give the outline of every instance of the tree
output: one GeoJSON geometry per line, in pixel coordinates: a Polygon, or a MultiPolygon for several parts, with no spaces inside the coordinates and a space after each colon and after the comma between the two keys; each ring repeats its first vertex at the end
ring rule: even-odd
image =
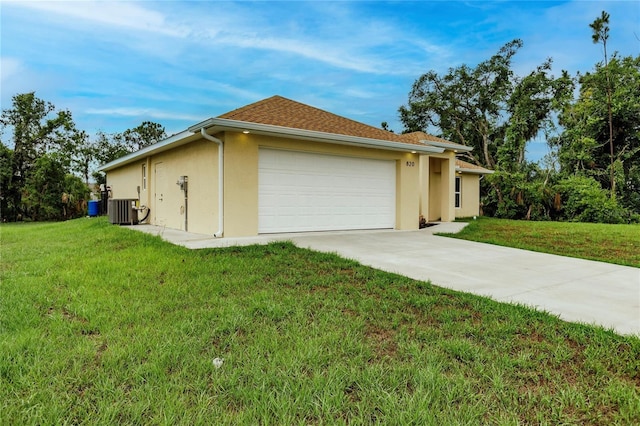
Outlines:
{"type": "Polygon", "coordinates": [[[74,158],[72,158],[72,170],[84,178],[85,185],[89,185],[89,179],[91,166],[94,161],[96,154],[96,147],[90,140],[89,135],[84,131],[77,131],[74,136],[74,143],[76,147],[76,154],[74,158]]]}
{"type": "Polygon", "coordinates": [[[596,64],[594,71],[586,73],[579,78],[580,89],[578,98],[567,106],[559,116],[559,120],[564,129],[562,133],[551,141],[557,150],[561,173],[565,177],[576,175],[588,177],[595,180],[601,188],[611,192],[614,188],[621,205],[628,210],[640,213],[640,56],[619,58],[615,54],[605,67],[602,63],[596,64]],[[609,120],[608,96],[611,96],[611,116],[609,120]],[[610,93],[605,83],[609,77],[612,89],[610,93]],[[612,184],[611,177],[612,171],[614,179],[612,184]]]}
{"type": "Polygon", "coordinates": [[[64,191],[62,195],[63,210],[62,213],[62,219],[70,219],[80,217],[86,214],[90,191],[88,186],[78,177],[71,174],[66,174],[64,181],[64,191]]]}
{"type": "Polygon", "coordinates": [[[64,163],[68,164],[74,156],[75,143],[75,126],[70,112],[66,110],[57,111],[52,103],[44,101],[36,97],[35,92],[13,95],[12,102],[12,108],[3,110],[0,119],[0,123],[3,128],[11,128],[13,132],[13,150],[10,181],[6,190],[7,202],[11,207],[6,211],[12,216],[3,216],[7,220],[15,220],[23,215],[22,194],[27,180],[38,158],[48,152],[54,151],[63,152],[64,163]]]}
{"type": "Polygon", "coordinates": [[[13,205],[9,203],[9,194],[8,190],[10,187],[12,174],[13,154],[13,150],[9,149],[5,144],[0,142],[0,217],[3,222],[9,217],[14,217],[15,213],[13,205]]]}
{"type": "Polygon", "coordinates": [[[122,133],[122,137],[125,143],[130,149],[133,152],[158,142],[166,137],[166,133],[164,127],[156,122],[144,121],[142,124],[132,129],[128,129],[122,133]]]}
{"type": "Polygon", "coordinates": [[[517,77],[511,69],[512,58],[522,46],[522,41],[516,39],[504,45],[497,54],[473,68],[465,65],[449,69],[448,73],[442,76],[433,71],[424,74],[415,82],[409,95],[408,106],[399,107],[400,117],[405,127],[405,132],[426,131],[434,125],[445,139],[475,148],[468,158],[476,164],[495,169],[498,162],[497,156],[500,147],[506,144],[512,154],[511,158],[516,164],[524,162],[525,143],[551,123],[551,112],[567,99],[573,87],[572,80],[565,71],[558,80],[548,74],[551,69],[551,59],[546,61],[524,78],[517,77]]]}
{"type": "Polygon", "coordinates": [[[610,175],[611,197],[615,197],[615,186],[614,163],[613,130],[612,114],[611,83],[608,67],[607,44],[609,36],[609,19],[610,15],[606,12],[602,11],[601,16],[589,25],[593,32],[592,35],[592,40],[594,44],[601,43],[603,44],[604,64],[606,80],[607,98],[609,133],[610,161],[610,175]]]}
{"type": "Polygon", "coordinates": [[[512,69],[512,59],[522,46],[522,41],[516,39],[504,45],[494,56],[472,68],[466,65],[450,68],[444,76],[431,71],[423,75],[415,82],[409,95],[409,104],[399,109],[401,120],[405,127],[405,132],[428,131],[430,127],[436,127],[443,138],[475,148],[471,153],[464,154],[471,162],[498,171],[492,178],[487,180],[496,196],[491,198],[497,205],[488,209],[509,216],[517,213],[504,211],[504,207],[512,204],[507,197],[518,197],[519,192],[511,182],[516,175],[521,176],[526,182],[531,174],[527,168],[525,156],[527,143],[542,131],[551,131],[554,127],[552,112],[560,109],[570,98],[574,85],[573,81],[565,71],[558,79],[550,75],[552,60],[548,59],[525,77],[516,76],[512,69]]]}
{"type": "MultiPolygon", "coordinates": [[[[122,157],[132,152],[132,149],[125,141],[122,133],[110,134],[99,131],[95,140],[92,145],[92,150],[95,161],[99,164],[103,165],[122,157]]],[[[95,170],[92,174],[94,181],[98,184],[106,184],[106,179],[104,174],[95,170]]]]}
{"type": "Polygon", "coordinates": [[[440,76],[434,71],[430,71],[423,75],[415,82],[409,95],[408,107],[402,106],[398,112],[407,132],[425,131],[432,126],[438,128],[445,139],[476,148],[469,156],[474,163],[491,168],[495,167],[496,141],[504,139],[501,112],[504,108],[513,74],[510,67],[512,58],[523,44],[520,40],[514,40],[501,48],[498,53],[488,60],[481,63],[475,68],[464,65],[450,69],[446,75],[440,76]]]}
{"type": "MultiPolygon", "coordinates": [[[[128,129],[121,133],[108,134],[103,132],[98,132],[96,141],[92,144],[90,149],[94,154],[95,160],[100,164],[106,164],[130,153],[151,145],[167,137],[163,126],[155,122],[145,121],[140,125],[132,129],[128,129]]],[[[99,172],[95,172],[91,175],[99,185],[105,183],[105,178],[103,174],[99,172]]]]}
{"type": "Polygon", "coordinates": [[[86,204],[89,197],[89,190],[79,177],[67,173],[64,156],[59,153],[45,153],[37,159],[25,182],[23,190],[23,198],[25,218],[35,221],[54,220],[63,220],[83,216],[86,212],[86,204]]]}
{"type": "Polygon", "coordinates": [[[30,172],[25,179],[25,184],[23,190],[23,211],[26,216],[33,221],[50,220],[59,220],[62,214],[63,208],[63,204],[64,182],[66,174],[64,165],[59,155],[43,154],[35,162],[30,172]]]}
{"type": "MultiPolygon", "coordinates": [[[[0,141],[0,212],[3,221],[26,219],[37,220],[56,220],[75,217],[84,213],[88,192],[89,177],[93,166],[97,163],[104,164],[157,142],[166,137],[164,127],[157,123],[146,121],[134,128],[111,135],[99,131],[96,140],[92,141],[86,132],[77,130],[69,111],[56,109],[52,103],[39,99],[34,92],[13,95],[11,108],[2,111],[0,122],[3,130],[10,129],[12,133],[12,146],[0,141]],[[72,172],[82,176],[84,182],[78,176],[72,176],[72,172]]],[[[93,173],[98,183],[104,183],[104,175],[93,173]]]]}

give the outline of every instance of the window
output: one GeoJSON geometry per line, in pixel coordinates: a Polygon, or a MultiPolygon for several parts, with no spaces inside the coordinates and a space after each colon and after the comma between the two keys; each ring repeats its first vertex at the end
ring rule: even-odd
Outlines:
{"type": "Polygon", "coordinates": [[[142,164],[142,189],[145,190],[147,189],[147,177],[146,168],[146,164],[142,164]]]}
{"type": "Polygon", "coordinates": [[[460,208],[461,206],[461,177],[457,176],[455,178],[455,208],[460,208]]]}

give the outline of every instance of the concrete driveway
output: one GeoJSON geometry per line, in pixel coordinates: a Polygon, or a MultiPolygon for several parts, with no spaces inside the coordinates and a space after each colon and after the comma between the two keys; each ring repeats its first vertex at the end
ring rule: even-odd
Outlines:
{"type": "Polygon", "coordinates": [[[524,304],[555,314],[568,321],[600,325],[622,334],[640,335],[640,268],[635,268],[472,242],[432,235],[436,232],[457,232],[466,225],[462,223],[443,223],[418,231],[363,231],[287,234],[242,238],[215,239],[209,236],[192,234],[145,225],[137,225],[133,229],[160,235],[166,240],[191,248],[219,247],[236,245],[263,244],[273,241],[286,240],[294,242],[297,246],[325,252],[332,252],[375,268],[434,283],[439,286],[489,297],[498,301],[524,304]]]}

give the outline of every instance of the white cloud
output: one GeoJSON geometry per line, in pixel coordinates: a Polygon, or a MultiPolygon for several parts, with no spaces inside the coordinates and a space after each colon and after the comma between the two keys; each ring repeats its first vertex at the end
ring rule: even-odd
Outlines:
{"type": "MultiPolygon", "coordinates": [[[[281,60],[293,63],[291,56],[309,60],[343,70],[379,75],[413,75],[422,68],[425,55],[437,62],[448,50],[417,37],[396,23],[388,23],[379,18],[363,18],[356,7],[350,3],[317,6],[311,2],[303,6],[307,9],[313,6],[313,19],[303,25],[299,15],[278,13],[278,20],[274,19],[273,11],[280,7],[248,6],[242,3],[195,3],[186,8],[177,3],[155,3],[148,5],[115,1],[56,1],[18,2],[11,0],[5,4],[46,15],[43,22],[61,20],[67,30],[73,31],[73,27],[99,24],[123,30],[132,30],[141,35],[162,34],[185,43],[182,47],[166,40],[162,43],[147,39],[130,39],[116,33],[108,35],[109,39],[133,49],[174,61],[183,47],[195,42],[201,45],[203,53],[226,54],[218,48],[233,48],[240,52],[250,50],[280,53],[292,55],[281,60]],[[253,13],[255,8],[260,8],[261,13],[253,13]]],[[[289,5],[293,10],[297,5],[289,5]]]]}
{"type": "Polygon", "coordinates": [[[39,11],[49,14],[54,14],[62,17],[75,19],[81,22],[92,22],[140,31],[163,34],[171,36],[182,37],[186,36],[189,32],[187,28],[177,26],[173,23],[169,22],[163,14],[140,6],[140,4],[108,1],[30,1],[25,2],[9,0],[4,4],[39,11]]]}
{"type": "Polygon", "coordinates": [[[8,82],[15,76],[19,75],[23,67],[21,61],[17,59],[9,57],[0,57],[0,86],[7,87],[8,82]]]}
{"type": "Polygon", "coordinates": [[[351,54],[347,51],[343,51],[334,45],[329,46],[324,44],[277,37],[261,37],[256,35],[240,34],[225,34],[214,38],[219,43],[226,44],[236,47],[252,49],[268,50],[293,54],[328,64],[339,68],[361,72],[370,73],[381,73],[380,64],[381,60],[351,54]]]}
{"type": "Polygon", "coordinates": [[[407,28],[402,21],[386,21],[384,17],[364,16],[357,3],[323,3],[319,5],[312,2],[299,6],[289,3],[284,14],[278,2],[266,7],[257,5],[248,10],[238,3],[224,3],[225,7],[216,8],[215,24],[204,28],[196,21],[201,18],[189,14],[181,15],[183,25],[195,28],[189,37],[201,43],[204,49],[233,47],[233,52],[225,51],[225,56],[253,50],[256,57],[261,51],[279,53],[281,64],[274,64],[274,69],[284,66],[290,67],[298,60],[301,68],[309,64],[309,60],[320,65],[328,65],[336,69],[376,75],[413,75],[421,69],[426,56],[433,62],[441,62],[444,55],[448,55],[449,49],[415,34],[415,28],[407,28]]]}
{"type": "Polygon", "coordinates": [[[55,73],[46,74],[37,72],[26,60],[5,56],[0,59],[0,91],[0,105],[3,109],[7,108],[11,105],[13,96],[19,93],[36,92],[37,96],[50,100],[51,94],[59,87],[62,80],[59,74],[55,73]]]}
{"type": "Polygon", "coordinates": [[[380,95],[378,94],[380,93],[369,90],[365,90],[356,88],[347,88],[344,92],[344,94],[350,98],[370,99],[374,98],[380,95]]]}
{"type": "Polygon", "coordinates": [[[198,121],[202,119],[202,117],[193,115],[176,113],[160,110],[148,108],[122,107],[117,108],[90,108],[84,111],[86,114],[99,115],[129,117],[142,117],[156,119],[166,119],[177,120],[198,121]]]}
{"type": "Polygon", "coordinates": [[[191,89],[193,89],[197,92],[204,92],[208,94],[212,92],[218,92],[227,95],[231,95],[235,99],[260,99],[263,95],[254,91],[239,88],[229,84],[208,80],[201,81],[198,81],[198,86],[192,86],[191,89]]]}

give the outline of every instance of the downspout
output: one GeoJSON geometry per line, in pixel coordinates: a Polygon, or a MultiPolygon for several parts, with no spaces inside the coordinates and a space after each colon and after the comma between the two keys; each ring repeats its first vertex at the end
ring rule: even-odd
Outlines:
{"type": "Polygon", "coordinates": [[[218,180],[219,186],[218,190],[219,195],[218,206],[219,217],[218,230],[214,235],[214,237],[218,238],[223,236],[224,228],[224,157],[224,146],[223,141],[206,133],[205,127],[202,127],[200,132],[202,137],[210,141],[214,142],[219,146],[218,165],[218,180]]]}

